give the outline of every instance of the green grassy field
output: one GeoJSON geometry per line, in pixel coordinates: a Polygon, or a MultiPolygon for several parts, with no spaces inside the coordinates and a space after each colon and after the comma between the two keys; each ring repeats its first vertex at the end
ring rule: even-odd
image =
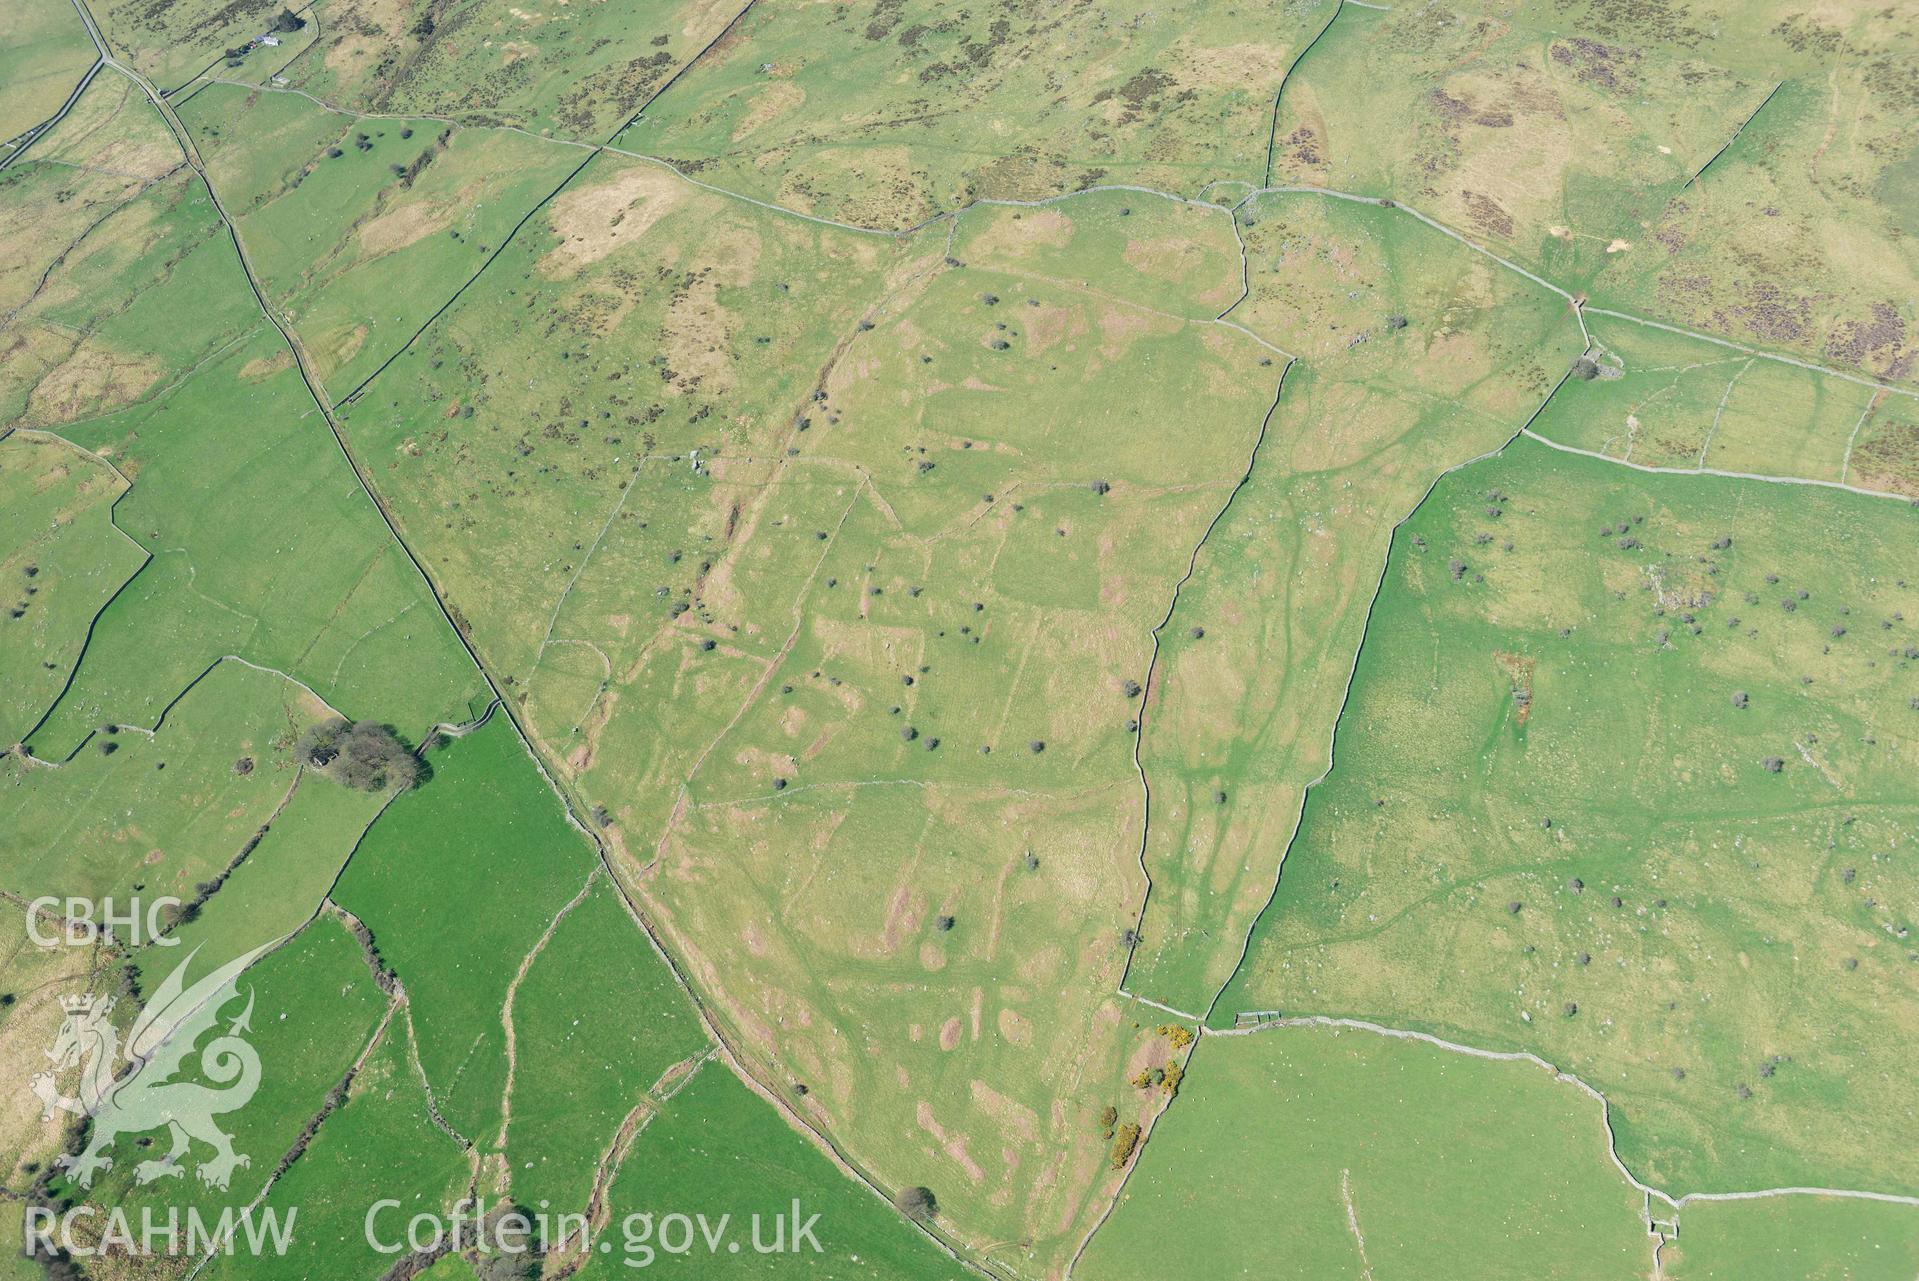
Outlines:
{"type": "Polygon", "coordinates": [[[0,17],[0,124],[0,141],[10,140],[51,118],[60,108],[95,58],[94,48],[85,31],[74,21],[70,6],[60,0],[21,0],[0,17]]]}
{"type": "MultiPolygon", "coordinates": [[[[36,144],[30,159],[0,172],[0,207],[23,233],[0,242],[0,298],[11,313],[58,285],[47,273],[65,254],[82,249],[108,225],[102,220],[131,203],[178,162],[179,153],[158,117],[146,108],[133,84],[116,76],[97,76],[62,123],[36,144]]],[[[23,347],[45,348],[60,336],[22,327],[4,346],[0,367],[11,397],[22,378],[23,347]]],[[[158,201],[139,206],[141,213],[126,224],[152,225],[158,201]]]]}
{"type": "Polygon", "coordinates": [[[470,125],[508,125],[555,137],[598,143],[616,131],[682,66],[721,32],[740,6],[707,0],[657,0],[625,5],[523,5],[504,0],[472,0],[452,6],[417,0],[326,0],[308,15],[318,20],[272,49],[257,49],[217,70],[219,78],[263,84],[276,74],[293,88],[354,109],[446,117],[470,125]]]}
{"type": "Polygon", "coordinates": [[[7,274],[23,339],[10,353],[0,392],[22,408],[25,424],[54,423],[73,441],[112,461],[135,486],[113,506],[114,522],[151,558],[95,619],[83,654],[57,661],[63,691],[31,736],[38,756],[61,760],[102,720],[147,727],[207,667],[228,653],[294,675],[355,712],[394,721],[417,735],[437,719],[457,719],[477,682],[404,558],[390,542],[317,418],[279,338],[263,322],[204,190],[175,176],[142,188],[120,173],[139,175],[151,128],[102,82],[86,95],[106,105],[48,137],[49,160],[9,170],[0,198],[34,212],[86,202],[82,220],[58,215],[7,274]],[[69,202],[39,200],[51,184],[93,184],[69,202]],[[288,505],[304,514],[298,527],[273,527],[288,505]]]}
{"type": "Polygon", "coordinates": [[[70,438],[112,458],[134,479],[134,489],[116,508],[117,522],[155,555],[100,616],[71,686],[30,740],[38,756],[58,760],[69,754],[91,725],[107,719],[146,726],[201,670],[228,653],[295,676],[352,715],[393,723],[415,738],[437,721],[464,719],[477,682],[457,644],[344,464],[292,369],[278,364],[278,336],[240,346],[152,405],[69,429],[70,438]],[[276,522],[277,512],[299,510],[299,522],[276,522]]]}
{"type": "Polygon", "coordinates": [[[163,1154],[164,1135],[157,1136],[152,1150],[141,1149],[131,1133],[117,1142],[112,1168],[97,1175],[91,1189],[81,1189],[63,1177],[55,1181],[53,1191],[98,1205],[154,1206],[164,1218],[167,1206],[194,1207],[212,1218],[223,1208],[248,1204],[268,1186],[280,1164],[368,1044],[388,1004],[364,962],[357,942],[334,918],[321,919],[284,946],[264,956],[239,978],[237,1000],[224,1012],[223,1027],[239,1015],[250,998],[254,1010],[247,1038],[261,1060],[260,1085],[248,1104],[219,1118],[237,1153],[248,1158],[225,1190],[202,1181],[194,1169],[213,1152],[196,1143],[184,1159],[182,1176],[134,1185],[136,1164],[163,1154]]]}
{"type": "Polygon", "coordinates": [[[110,509],[128,487],[108,466],[55,439],[13,434],[0,441],[0,589],[0,632],[7,640],[0,662],[0,742],[17,743],[61,693],[97,613],[146,560],[144,550],[113,527],[110,509]]]}
{"type": "Polygon", "coordinates": [[[24,210],[24,222],[34,233],[13,267],[19,331],[0,370],[0,402],[19,425],[55,429],[87,426],[130,406],[152,408],[176,391],[192,372],[235,351],[263,326],[203,191],[178,177],[163,179],[139,194],[137,180],[86,173],[75,183],[60,162],[16,168],[0,199],[24,210]],[[87,199],[77,218],[45,211],[44,198],[87,199]]]}
{"type": "Polygon", "coordinates": [[[1594,298],[1604,304],[1656,308],[1660,317],[1910,384],[1915,370],[1909,299],[1919,274],[1919,258],[1910,247],[1919,127],[1911,122],[1919,91],[1919,38],[1885,11],[1866,11],[1837,28],[1807,15],[1788,15],[1774,31],[1809,65],[1782,82],[1778,92],[1694,186],[1666,206],[1648,229],[1664,253],[1636,258],[1625,253],[1595,281],[1594,298]]]}
{"type": "Polygon", "coordinates": [[[1884,1281],[1902,1281],[1919,1269],[1919,1207],[1829,1197],[1795,1196],[1758,1201],[1689,1203],[1680,1214],[1680,1236],[1662,1251],[1663,1273],[1677,1281],[1884,1281]]]}
{"type": "Polygon", "coordinates": [[[204,1274],[216,1278],[305,1278],[322,1275],[375,1277],[394,1264],[397,1256],[378,1252],[367,1240],[368,1211],[381,1199],[399,1202],[375,1220],[380,1245],[403,1243],[407,1219],[422,1212],[445,1215],[467,1192],[471,1172],[467,1155],[455,1140],[435,1127],[411,1060],[413,1049],[404,1019],[395,1018],[358,1072],[344,1101],[325,1118],[298,1159],[275,1185],[265,1205],[284,1214],[297,1208],[296,1246],[283,1255],[252,1258],[243,1253],[215,1258],[204,1274]]]}
{"type": "Polygon", "coordinates": [[[1640,243],[1646,226],[1772,87],[1725,57],[1734,41],[1708,41],[1689,5],[1638,6],[1636,11],[1583,6],[1544,10],[1502,2],[1394,11],[1347,5],[1296,69],[1281,100],[1274,137],[1271,181],[1399,198],[1454,227],[1509,248],[1569,289],[1587,286],[1631,245],[1642,257],[1657,250],[1640,243]],[[1669,26],[1666,42],[1646,41],[1654,22],[1669,26]],[[1363,80],[1372,91],[1354,98],[1348,87],[1363,80]]]}
{"type": "Polygon", "coordinates": [[[1599,1102],[1526,1062],[1493,1062],[1363,1031],[1287,1028],[1204,1042],[1178,1104],[1156,1128],[1137,1171],[1075,1274],[1122,1280],[1163,1276],[1172,1265],[1208,1277],[1396,1279],[1441,1276],[1627,1281],[1650,1274],[1653,1243],[1641,1218],[1642,1197],[1609,1161],[1599,1102]]]}
{"type": "Polygon", "coordinates": [[[3,888],[30,898],[46,894],[101,899],[167,895],[191,901],[199,885],[223,871],[293,790],[292,742],[304,725],[325,715],[323,707],[281,677],[229,662],[218,664],[171,706],[156,730],[104,723],[86,728],[87,742],[70,761],[56,768],[8,755],[0,763],[8,787],[0,795],[0,853],[8,873],[3,888]]]}
{"type": "MultiPolygon", "coordinates": [[[[614,807],[622,850],[660,870],[646,891],[663,909],[666,929],[756,1052],[809,1088],[799,1106],[860,1148],[885,1184],[932,1183],[955,1216],[1015,1267],[1048,1267],[1113,1178],[1094,1116],[1108,1100],[1148,1114],[1157,1104],[1123,1087],[1154,1044],[1113,994],[1138,877],[1128,681],[1143,677],[1150,631],[1201,532],[1243,468],[1279,370],[1251,339],[1016,265],[1023,245],[1055,247],[1082,272],[1128,244],[1102,230],[1111,208],[1093,206],[1088,244],[1075,246],[1073,210],[988,221],[953,248],[964,263],[977,243],[991,265],[943,269],[901,289],[851,334],[787,437],[788,459],[739,510],[740,528],[683,614],[590,730],[578,784],[588,795],[633,796],[630,769],[648,722],[622,710],[642,690],[684,690],[669,706],[721,727],[711,740],[693,726],[690,757],[666,764],[689,782],[672,813],[614,807]],[[1203,393],[1211,427],[1191,449],[1187,483],[1166,485],[1153,464],[1158,425],[1203,393]]],[[[1156,200],[1131,214],[1136,238],[1178,238],[1182,219],[1156,200]]]]}
{"type": "Polygon", "coordinates": [[[0,1277],[8,1281],[41,1281],[45,1272],[39,1264],[26,1258],[23,1249],[25,1219],[10,1212],[0,1215],[0,1277]]]}
{"type": "MultiPolygon", "coordinates": [[[[44,163],[66,167],[65,180],[79,187],[96,179],[116,179],[150,183],[175,172],[181,161],[180,148],[160,115],[153,110],[138,85],[124,75],[102,75],[95,78],[56,129],[36,146],[29,170],[38,171],[44,163]]],[[[45,252],[49,245],[43,241],[21,245],[30,251],[45,252]]]]}
{"type": "Polygon", "coordinates": [[[565,824],[558,802],[544,786],[509,724],[497,713],[485,726],[428,755],[435,775],[426,786],[395,801],[366,834],[334,892],[335,900],[366,923],[382,955],[408,989],[423,1067],[448,1122],[471,1142],[487,1143],[498,1130],[509,1065],[501,1010],[517,972],[558,911],[581,889],[593,865],[591,848],[565,824]]]}
{"type": "Polygon", "coordinates": [[[837,234],[706,195],[654,165],[607,156],[535,219],[437,325],[343,413],[346,425],[405,529],[500,672],[531,689],[527,709],[542,737],[562,744],[567,729],[548,720],[582,714],[598,682],[548,708],[541,694],[547,662],[563,673],[575,660],[598,666],[592,647],[626,670],[652,639],[660,616],[696,591],[706,550],[722,545],[730,511],[763,488],[815,380],[837,359],[836,345],[886,291],[903,255],[885,239],[837,234]],[[687,459],[694,448],[737,471],[724,486],[692,472],[687,459]],[[578,655],[554,653],[554,639],[569,642],[578,655]]]}
{"type": "MultiPolygon", "coordinates": [[[[107,0],[93,6],[96,19],[111,47],[163,90],[185,84],[210,66],[219,67],[227,51],[241,48],[268,31],[276,16],[287,6],[282,0],[186,0],[179,4],[157,0],[107,0]]],[[[266,61],[279,50],[255,48],[249,56],[266,61]]]]}
{"type": "MultiPolygon", "coordinates": [[[[199,949],[195,972],[211,972],[230,959],[297,929],[317,913],[363,833],[392,798],[392,792],[369,793],[337,785],[316,772],[306,769],[280,806],[256,835],[257,841],[193,918],[169,932],[186,949],[199,949]]],[[[148,967],[167,967],[172,947],[162,953],[150,950],[144,958],[148,967]]]]}
{"type": "Polygon", "coordinates": [[[1913,813],[1909,788],[1919,589],[1903,577],[1914,513],[1905,505],[1822,490],[1703,478],[1641,476],[1525,441],[1449,479],[1401,532],[1342,721],[1334,772],[1316,792],[1246,963],[1219,1004],[1218,1022],[1255,1009],[1361,1016],[1494,1048],[1531,1049],[1606,1090],[1622,1155],[1639,1176],[1674,1193],[1787,1185],[1904,1187],[1896,1133],[1911,1108],[1897,1056],[1916,1011],[1912,950],[1903,938],[1914,889],[1899,850],[1913,813]]]}
{"type": "Polygon", "coordinates": [[[602,141],[624,123],[683,63],[721,33],[738,6],[709,0],[649,0],[645,5],[547,6],[532,9],[495,0],[462,6],[443,27],[435,24],[435,40],[407,65],[405,75],[391,89],[391,99],[409,109],[473,115],[585,141],[602,141]]]}
{"type": "Polygon", "coordinates": [[[473,1266],[464,1255],[450,1253],[419,1275],[425,1281],[473,1281],[476,1275],[473,1266]]]}

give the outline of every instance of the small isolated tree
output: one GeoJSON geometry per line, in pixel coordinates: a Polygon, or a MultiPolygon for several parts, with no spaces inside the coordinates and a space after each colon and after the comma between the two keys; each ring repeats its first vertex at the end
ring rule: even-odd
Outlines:
{"type": "Polygon", "coordinates": [[[908,1218],[921,1223],[930,1221],[937,1216],[938,1208],[936,1196],[930,1188],[918,1184],[903,1189],[894,1196],[894,1205],[908,1218]]]}
{"type": "Polygon", "coordinates": [[[301,735],[296,748],[296,759],[342,784],[363,791],[376,792],[391,788],[406,790],[421,781],[422,763],[391,728],[371,721],[348,722],[343,718],[335,718],[309,726],[301,735]]]}

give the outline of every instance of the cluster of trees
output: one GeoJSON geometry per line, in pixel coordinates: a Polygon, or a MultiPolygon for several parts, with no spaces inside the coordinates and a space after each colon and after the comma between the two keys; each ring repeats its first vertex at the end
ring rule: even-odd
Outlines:
{"type": "Polygon", "coordinates": [[[349,722],[343,718],[334,718],[309,726],[297,743],[296,760],[347,786],[373,793],[392,788],[404,790],[424,781],[425,765],[391,727],[368,721],[349,722]]]}

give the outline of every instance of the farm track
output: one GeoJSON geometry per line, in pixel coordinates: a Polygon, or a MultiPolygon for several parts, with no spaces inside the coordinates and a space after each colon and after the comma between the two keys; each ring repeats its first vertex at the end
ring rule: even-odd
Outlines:
{"type": "MultiPolygon", "coordinates": [[[[615,873],[611,855],[600,837],[578,817],[580,806],[571,794],[547,768],[511,703],[504,696],[491,671],[456,622],[455,617],[429,571],[404,538],[383,499],[377,495],[361,462],[354,456],[337,418],[333,405],[298,334],[274,312],[234,222],[222,203],[188,131],[167,101],[193,83],[190,81],[162,94],[145,77],[114,58],[84,0],[71,0],[90,36],[99,56],[59,114],[38,128],[26,145],[36,140],[60,121],[103,66],[125,76],[140,88],[173,134],[187,164],[197,174],[228,234],[260,310],[280,334],[295,360],[303,382],[358,482],[397,544],[421,578],[448,624],[494,696],[484,716],[490,716],[495,708],[504,709],[524,748],[550,787],[560,799],[568,820],[594,844],[601,868],[605,870],[629,915],[668,966],[676,981],[693,1004],[717,1047],[717,1052],[758,1093],[769,1100],[793,1125],[805,1133],[849,1175],[866,1185],[877,1196],[886,1197],[885,1191],[844,1153],[835,1141],[800,1115],[778,1092],[751,1073],[723,1030],[709,1005],[698,995],[679,964],[661,944],[655,928],[615,873]]],[[[1220,210],[1233,220],[1235,237],[1240,243],[1242,282],[1248,284],[1246,273],[1249,271],[1243,238],[1239,236],[1238,211],[1264,195],[1307,194],[1398,210],[1568,301],[1584,333],[1586,312],[1683,335],[1746,354],[1748,364],[1758,359],[1780,362],[1831,377],[1874,388],[1879,393],[1919,398],[1918,391],[1794,358],[1796,357],[1752,348],[1723,338],[1612,310],[1585,307],[1584,301],[1461,233],[1394,199],[1306,186],[1271,186],[1272,142],[1269,140],[1266,185],[1249,190],[1236,204],[1227,205],[1142,186],[1107,184],[1032,200],[979,199],[957,209],[934,215],[905,229],[869,227],[821,217],[703,182],[685,173],[670,160],[613,146],[612,140],[618,137],[746,16],[757,0],[752,0],[704,47],[672,74],[604,144],[590,144],[566,139],[551,138],[511,126],[496,126],[535,137],[552,144],[587,149],[589,154],[556,188],[531,207],[475,272],[397,349],[341,403],[349,403],[442,317],[539,211],[578,177],[601,154],[616,154],[667,168],[689,185],[732,200],[740,201],[780,215],[859,234],[906,238],[942,221],[949,221],[949,230],[956,228],[959,219],[972,208],[997,206],[1039,208],[1099,192],[1136,192],[1207,209],[1220,210]]],[[[1676,1210],[1689,1201],[1756,1199],[1797,1194],[1845,1196],[1919,1205],[1919,1199],[1864,1191],[1784,1187],[1751,1192],[1686,1194],[1677,1199],[1640,1182],[1624,1166],[1617,1154],[1604,1094],[1574,1077],[1561,1073],[1546,1062],[1530,1054],[1508,1054],[1471,1048],[1428,1036],[1422,1033],[1351,1020],[1321,1018],[1279,1021],[1281,1027],[1301,1024],[1333,1024],[1396,1037],[1426,1041],[1451,1051],[1498,1059],[1522,1059],[1552,1071],[1561,1079],[1568,1080],[1600,1101],[1612,1158],[1627,1179],[1650,1198],[1658,1197],[1676,1210]]],[[[1872,497],[1891,498],[1902,502],[1910,501],[1907,497],[1816,478],[1765,476],[1699,467],[1694,469],[1652,468],[1555,442],[1530,430],[1545,402],[1540,407],[1504,446],[1502,450],[1522,436],[1560,450],[1589,456],[1647,472],[1669,472],[1674,474],[1708,475],[1784,484],[1804,484],[1841,489],[1872,497]]],[[[1193,575],[1207,538],[1250,478],[1261,443],[1280,401],[1286,374],[1291,369],[1293,358],[1242,326],[1226,320],[1226,317],[1248,294],[1245,292],[1212,322],[1241,331],[1289,360],[1282,372],[1272,405],[1263,421],[1247,469],[1195,548],[1186,573],[1174,590],[1165,619],[1153,631],[1154,662],[1157,663],[1159,633],[1171,620],[1180,590],[1193,575]]],[[[944,1250],[963,1265],[993,1276],[1005,1274],[1004,1266],[962,1257],[941,1231],[927,1233],[944,1250]]],[[[1088,1232],[1068,1265],[1068,1274],[1118,1199],[1114,1197],[1088,1232]]],[[[1336,20],[1346,0],[1337,5],[1325,28],[1295,58],[1294,67],[1336,20]]],[[[1150,791],[1139,755],[1138,736],[1135,738],[1135,766],[1150,807],[1150,791]]],[[[1235,1036],[1261,1029],[1209,1030],[1203,1027],[1204,1016],[1199,1016],[1205,1036],[1235,1036]]],[[[327,110],[362,118],[377,118],[337,108],[309,95],[302,94],[327,110]]],[[[1124,990],[1124,975],[1120,994],[1175,1014],[1180,1013],[1124,990]]],[[[25,144],[0,164],[0,168],[15,161],[25,151],[25,144]]],[[[247,86],[257,92],[299,92],[262,86],[247,86]]],[[[304,924],[283,938],[275,946],[282,946],[306,927],[304,924]]],[[[1466,460],[1441,473],[1442,476],[1481,459],[1466,460]]],[[[1274,94],[1274,131],[1278,121],[1279,93],[1274,94]]],[[[1149,664],[1146,694],[1150,697],[1153,665],[1149,664]]],[[[1215,993],[1208,1015],[1222,996],[1226,986],[1215,993]]],[[[1143,823],[1141,864],[1143,872],[1146,835],[1143,823]]],[[[1340,716],[1333,717],[1333,732],[1336,733],[1340,716]]],[[[307,924],[325,909],[324,902],[307,924]]],[[[1347,693],[1350,694],[1351,674],[1348,675],[1347,693]]],[[[389,1023],[395,1007],[388,1007],[389,1023]]],[[[1141,915],[1143,916],[1145,899],[1142,898],[1141,915]]],[[[376,1033],[373,1044],[377,1044],[380,1033],[376,1033]]],[[[361,1059],[374,1047],[370,1044],[361,1059]]],[[[1126,965],[1130,970],[1131,950],[1126,965]]],[[[1219,182],[1201,188],[1203,192],[1219,182]]],[[[1739,136],[1737,131],[1727,145],[1739,136]]],[[[1655,1268],[1657,1267],[1657,1249],[1655,1248],[1655,1268]]],[[[1151,893],[1150,875],[1147,893],[1151,893]]],[[[1246,955],[1242,947],[1241,963],[1246,955]]],[[[1142,707],[1142,727],[1144,722],[1144,707],[1142,707]]],[[[1283,92],[1285,76],[1279,90],[1283,92]]],[[[1588,351],[1592,345],[1588,334],[1588,351]]],[[[1565,378],[1554,389],[1564,385],[1565,378]]],[[[403,1002],[403,994],[395,1002],[403,1002]]]]}
{"type": "Polygon", "coordinates": [[[581,889],[558,910],[541,935],[521,960],[504,999],[501,1014],[507,1064],[506,1082],[502,1091],[500,1129],[494,1149],[505,1152],[512,1118],[512,1098],[518,1069],[517,1034],[514,1019],[514,1009],[519,991],[532,967],[567,917],[586,900],[600,876],[603,867],[597,861],[591,868],[581,889]]]}
{"type": "Polygon", "coordinates": [[[1606,454],[1560,443],[1526,428],[1521,431],[1525,437],[1558,451],[1590,458],[1643,473],[1686,476],[1713,477],[1770,484],[1804,486],[1838,490],[1864,497],[1886,499],[1909,505],[1919,501],[1908,495],[1862,487],[1842,482],[1815,478],[1780,476],[1703,467],[1668,467],[1636,463],[1606,454]]]}

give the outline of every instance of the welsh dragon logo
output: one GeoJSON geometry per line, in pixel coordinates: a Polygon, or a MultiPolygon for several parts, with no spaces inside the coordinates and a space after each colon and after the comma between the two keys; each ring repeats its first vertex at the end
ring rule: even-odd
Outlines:
{"type": "Polygon", "coordinates": [[[91,1138],[81,1153],[61,1156],[57,1162],[82,1187],[90,1187],[96,1172],[112,1168],[111,1148],[121,1135],[135,1136],[165,1127],[170,1131],[171,1149],[162,1157],[141,1162],[134,1172],[139,1184],[185,1174],[183,1163],[195,1140],[212,1148],[215,1155],[198,1165],[197,1176],[211,1187],[226,1190],[235,1170],[251,1165],[215,1119],[250,1102],[261,1081],[261,1059],[246,1039],[254,1004],[251,992],[244,1010],[198,1052],[199,1075],[221,1090],[180,1076],[202,1038],[217,1026],[221,1009],[237,997],[239,976],[270,944],[234,959],[186,989],[184,977],[199,949],[195,949],[161,984],[129,1030],[123,1054],[117,1029],[109,1020],[115,998],[62,997],[65,1018],[48,1057],[54,1070],[37,1074],[29,1084],[43,1105],[43,1121],[62,1111],[92,1118],[91,1138]],[[77,1095],[60,1095],[55,1074],[81,1068],[77,1095]]]}

